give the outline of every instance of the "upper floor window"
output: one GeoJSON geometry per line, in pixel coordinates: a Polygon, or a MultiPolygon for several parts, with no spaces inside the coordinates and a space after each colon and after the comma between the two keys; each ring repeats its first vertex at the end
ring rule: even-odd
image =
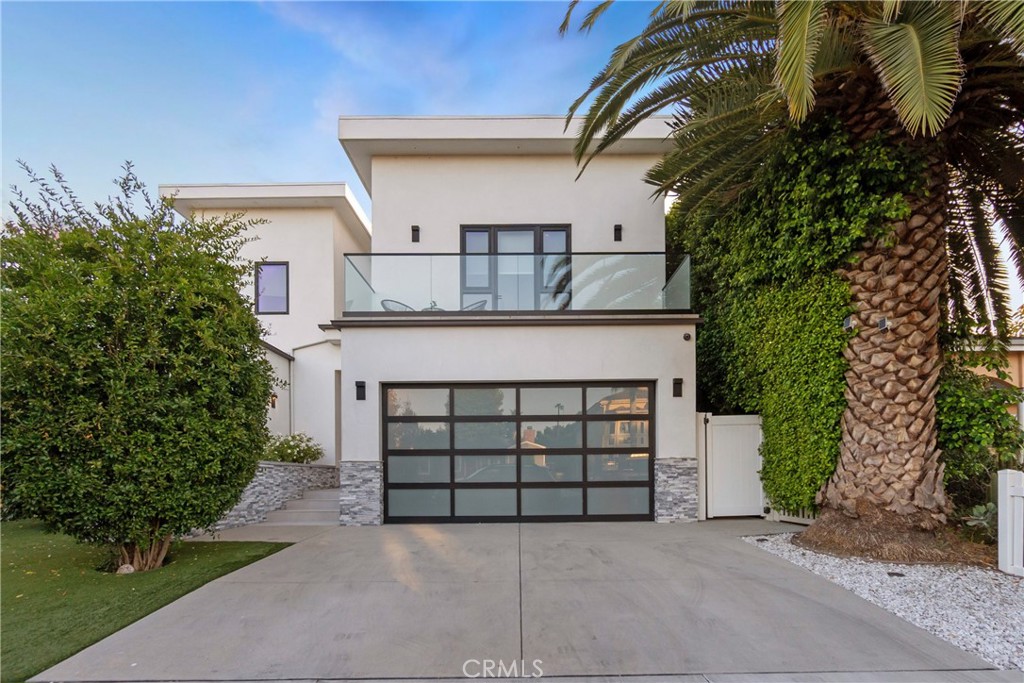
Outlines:
{"type": "Polygon", "coordinates": [[[288,314],[288,262],[261,262],[256,265],[255,281],[256,297],[256,314],[288,314]]]}
{"type": "Polygon", "coordinates": [[[464,226],[462,233],[462,308],[472,310],[547,310],[568,308],[570,296],[570,232],[568,226],[464,226]]]}

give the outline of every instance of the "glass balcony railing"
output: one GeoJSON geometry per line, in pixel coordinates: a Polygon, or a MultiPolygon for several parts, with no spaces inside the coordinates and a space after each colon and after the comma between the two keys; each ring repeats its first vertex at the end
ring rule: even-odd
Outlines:
{"type": "Polygon", "coordinates": [[[665,284],[665,253],[573,253],[573,254],[352,254],[345,256],[345,312],[350,313],[388,312],[469,312],[534,311],[538,312],[636,310],[690,310],[689,260],[688,256],[665,284]]]}

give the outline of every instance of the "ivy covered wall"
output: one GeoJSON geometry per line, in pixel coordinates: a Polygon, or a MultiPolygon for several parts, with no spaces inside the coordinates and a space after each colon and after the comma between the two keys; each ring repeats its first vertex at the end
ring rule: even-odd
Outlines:
{"type": "Polygon", "coordinates": [[[683,216],[673,211],[669,217],[670,252],[692,254],[694,306],[706,320],[697,338],[700,409],[720,413],[760,413],[764,430],[762,481],[774,507],[793,510],[813,505],[815,494],[834,469],[840,442],[839,422],[845,406],[844,319],[849,312],[850,293],[846,284],[834,273],[866,238],[875,238],[887,222],[907,217],[909,210],[903,196],[918,167],[912,158],[872,140],[855,150],[847,137],[835,123],[819,122],[797,130],[730,204],[713,214],[683,216]]]}

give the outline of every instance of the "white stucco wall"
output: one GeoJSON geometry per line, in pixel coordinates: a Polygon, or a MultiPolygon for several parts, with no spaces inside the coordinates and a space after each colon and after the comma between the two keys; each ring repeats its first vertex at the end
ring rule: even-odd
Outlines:
{"type": "Polygon", "coordinates": [[[644,173],[658,160],[656,156],[608,155],[594,160],[577,182],[577,164],[568,156],[374,157],[372,168],[374,224],[373,251],[379,253],[434,252],[459,253],[461,224],[505,225],[510,224],[571,224],[572,250],[578,252],[664,251],[664,201],[650,197],[652,188],[643,182],[644,173]],[[421,226],[421,241],[413,244],[410,239],[410,225],[421,226]],[[613,241],[613,225],[623,224],[623,241],[613,241]]]}
{"type": "Polygon", "coordinates": [[[528,326],[364,328],[342,329],[341,437],[343,460],[379,460],[381,456],[381,383],[427,381],[526,382],[530,381],[637,380],[656,381],[656,458],[696,457],[695,330],[694,324],[671,325],[528,326]],[[672,397],[672,378],[683,377],[683,397],[672,397]],[[366,381],[366,401],[355,400],[355,381],[366,381]],[[692,338],[687,342],[682,335],[689,332],[692,338]]]}
{"type": "Polygon", "coordinates": [[[292,352],[295,358],[292,369],[292,400],[293,431],[305,433],[317,441],[324,448],[325,456],[319,464],[335,464],[340,421],[335,391],[336,375],[340,368],[339,347],[336,342],[328,340],[308,346],[297,348],[292,352]]]}
{"type": "Polygon", "coordinates": [[[266,350],[264,355],[273,368],[277,383],[273,390],[277,396],[276,405],[268,405],[267,418],[267,427],[272,434],[281,435],[291,434],[291,362],[287,359],[276,353],[266,350]]]}
{"type": "Polygon", "coordinates": [[[243,247],[242,256],[255,261],[288,261],[289,294],[289,314],[262,314],[258,316],[268,330],[265,340],[289,353],[296,347],[322,339],[323,333],[317,326],[332,319],[335,310],[334,245],[334,213],[328,209],[260,209],[247,211],[249,218],[264,218],[269,222],[254,227],[251,232],[255,239],[243,247]]]}

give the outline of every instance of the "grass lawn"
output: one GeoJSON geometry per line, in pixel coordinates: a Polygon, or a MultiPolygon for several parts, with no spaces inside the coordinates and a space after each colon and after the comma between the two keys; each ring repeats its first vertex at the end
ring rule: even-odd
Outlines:
{"type": "Polygon", "coordinates": [[[286,547],[285,543],[241,542],[181,542],[171,547],[169,564],[153,572],[117,575],[97,571],[109,556],[103,549],[80,544],[65,535],[44,534],[40,523],[33,521],[15,521],[0,524],[0,663],[0,680],[5,681],[23,681],[116,631],[212,580],[286,547]]]}

